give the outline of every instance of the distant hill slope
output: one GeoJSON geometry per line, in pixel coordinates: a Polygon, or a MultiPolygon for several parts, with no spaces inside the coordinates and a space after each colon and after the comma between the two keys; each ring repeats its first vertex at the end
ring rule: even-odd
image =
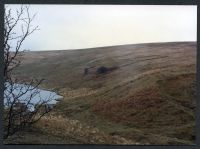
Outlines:
{"type": "Polygon", "coordinates": [[[22,82],[28,80],[33,77],[36,78],[44,78],[46,82],[40,87],[54,90],[58,92],[66,98],[55,107],[54,112],[65,117],[76,119],[85,124],[98,129],[110,135],[118,135],[127,139],[142,143],[157,144],[193,144],[195,140],[195,121],[196,99],[196,42],[173,42],[171,43],[155,43],[104,47],[79,50],[74,50],[27,52],[21,56],[22,64],[14,73],[22,82]],[[106,67],[108,71],[99,74],[96,70],[102,66],[106,67]]]}

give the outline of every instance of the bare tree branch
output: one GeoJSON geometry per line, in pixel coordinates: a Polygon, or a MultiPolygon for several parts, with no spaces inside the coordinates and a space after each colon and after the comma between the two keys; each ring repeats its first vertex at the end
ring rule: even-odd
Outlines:
{"type": "Polygon", "coordinates": [[[7,6],[5,9],[4,24],[4,78],[5,82],[4,97],[5,106],[4,115],[4,124],[5,128],[4,133],[5,133],[4,138],[6,138],[11,135],[27,126],[31,125],[39,120],[43,116],[51,110],[46,104],[53,99],[49,96],[46,100],[40,98],[37,103],[37,106],[32,103],[34,97],[39,94],[38,88],[40,84],[41,84],[43,80],[32,80],[25,83],[25,86],[20,86],[16,84],[17,78],[13,79],[12,72],[16,68],[21,64],[21,60],[19,59],[20,51],[24,51],[21,49],[24,42],[27,38],[29,36],[37,30],[39,30],[38,26],[32,26],[32,22],[33,22],[36,15],[31,15],[29,10],[30,6],[24,6],[22,5],[19,10],[17,10],[13,14],[13,10],[7,6]],[[28,96],[22,100],[21,98],[28,93],[30,93],[30,96],[28,96]],[[20,34],[14,30],[21,28],[21,34],[20,34]],[[30,107],[34,107],[34,110],[31,110],[30,107]],[[16,94],[16,90],[18,91],[16,94]]]}

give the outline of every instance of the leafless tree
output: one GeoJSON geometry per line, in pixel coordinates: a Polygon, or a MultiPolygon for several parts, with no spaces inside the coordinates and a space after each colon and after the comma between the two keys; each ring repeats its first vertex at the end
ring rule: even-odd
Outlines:
{"type": "Polygon", "coordinates": [[[21,62],[20,58],[20,54],[23,53],[22,46],[25,40],[34,32],[38,30],[38,26],[32,26],[33,21],[36,15],[31,15],[29,10],[29,6],[25,6],[21,5],[20,9],[15,10],[15,11],[8,7],[5,7],[4,24],[4,82],[5,80],[4,97],[4,137],[5,139],[9,136],[22,129],[36,122],[43,116],[51,110],[48,108],[47,103],[51,100],[50,96],[48,99],[39,99],[37,104],[33,105],[32,100],[39,92],[37,88],[42,82],[43,80],[32,79],[28,82],[26,82],[26,86],[21,86],[15,84],[18,82],[17,78],[14,78],[12,74],[13,70],[19,66],[21,62]],[[29,92],[29,96],[22,100],[20,98],[24,96],[24,95],[29,92]],[[31,111],[30,107],[35,107],[31,111]],[[21,33],[18,32],[20,28],[21,33]]]}

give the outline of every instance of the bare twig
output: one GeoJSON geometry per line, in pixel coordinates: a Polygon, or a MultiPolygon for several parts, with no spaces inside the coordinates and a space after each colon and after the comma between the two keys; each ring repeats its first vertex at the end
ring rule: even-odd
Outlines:
{"type": "Polygon", "coordinates": [[[4,23],[4,76],[5,83],[4,96],[5,105],[4,124],[5,128],[4,132],[5,132],[4,138],[6,138],[19,130],[24,128],[25,126],[30,125],[36,122],[43,116],[50,111],[47,104],[51,100],[50,96],[48,100],[40,99],[37,104],[38,106],[33,105],[32,100],[39,92],[37,89],[40,84],[41,84],[43,80],[32,80],[28,82],[23,86],[16,85],[16,79],[14,80],[12,76],[12,71],[16,68],[21,64],[21,60],[19,58],[20,51],[24,51],[21,48],[24,42],[27,38],[29,36],[34,32],[39,29],[38,26],[32,26],[32,22],[33,22],[36,15],[30,15],[29,10],[30,6],[24,6],[22,5],[19,10],[16,10],[14,18],[12,9],[6,6],[5,10],[4,23]],[[21,26],[21,34],[15,32],[16,26],[21,26]],[[23,102],[20,100],[23,96],[27,94],[28,92],[32,93],[24,99],[23,102]],[[34,106],[35,108],[32,112],[29,108],[34,106]],[[41,110],[44,106],[45,110],[41,110]],[[16,93],[16,89],[18,92],[16,93]]]}

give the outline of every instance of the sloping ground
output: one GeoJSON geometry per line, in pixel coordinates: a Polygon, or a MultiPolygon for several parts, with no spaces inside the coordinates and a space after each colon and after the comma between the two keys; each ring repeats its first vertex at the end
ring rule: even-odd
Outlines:
{"type": "Polygon", "coordinates": [[[66,51],[33,52],[29,52],[25,53],[22,57],[22,64],[19,69],[16,70],[15,73],[21,80],[31,77],[39,78],[43,78],[47,81],[44,82],[45,87],[54,89],[59,90],[65,87],[72,89],[89,88],[95,89],[96,88],[98,89],[103,86],[112,86],[114,82],[120,82],[133,77],[147,71],[156,69],[167,68],[183,67],[188,66],[195,65],[196,59],[196,43],[165,43],[159,44],[148,44],[128,45],[112,47],[107,47],[90,49],[66,51]],[[118,69],[106,76],[107,78],[97,77],[89,70],[89,75],[84,76],[84,68],[92,67],[97,68],[101,66],[112,67],[118,67],[118,69]]]}
{"type": "MultiPolygon", "coordinates": [[[[48,123],[47,130],[52,129],[51,136],[66,135],[62,138],[68,142],[75,142],[71,138],[70,133],[78,140],[77,143],[99,143],[118,144],[109,140],[113,140],[112,137],[118,136],[123,138],[131,144],[139,143],[140,144],[195,144],[195,122],[196,100],[196,43],[190,42],[183,42],[181,43],[162,43],[129,45],[89,49],[69,51],[29,52],[22,56],[22,65],[15,71],[15,75],[23,82],[28,80],[33,77],[38,78],[45,78],[46,82],[40,87],[55,90],[65,98],[55,106],[53,113],[63,116],[55,120],[53,119],[47,121],[43,120],[37,128],[43,128],[43,122],[48,123]],[[73,130],[65,135],[61,128],[67,132],[66,121],[64,125],[61,121],[69,118],[79,121],[85,130],[86,127],[98,129],[94,136],[101,136],[99,141],[92,138],[85,140],[73,130]],[[109,68],[118,68],[103,74],[99,74],[95,71],[101,66],[109,68]],[[85,68],[89,68],[88,74],[84,74],[85,68]]],[[[90,128],[83,136],[90,136],[90,128]]],[[[42,131],[46,134],[51,131],[42,131]]],[[[51,143],[49,140],[45,143],[51,143]]]]}
{"type": "Polygon", "coordinates": [[[78,120],[73,120],[66,118],[61,117],[63,116],[56,116],[50,115],[42,118],[38,123],[34,124],[34,126],[16,134],[8,139],[3,143],[8,144],[24,144],[22,143],[29,144],[125,144],[133,144],[138,145],[139,143],[124,138],[117,135],[113,136],[104,133],[100,131],[96,128],[90,128],[92,127],[82,125],[78,120]]]}
{"type": "MultiPolygon", "coordinates": [[[[193,142],[195,138],[195,111],[196,105],[195,101],[196,97],[194,89],[195,89],[194,83],[195,74],[187,74],[165,80],[159,81],[159,85],[158,83],[157,86],[152,86],[143,89],[126,98],[122,98],[118,100],[110,100],[102,99],[98,100],[92,107],[94,112],[116,123],[121,123],[126,126],[136,128],[146,133],[150,133],[170,137],[180,139],[184,144],[184,140],[193,142]],[[174,97],[174,92],[176,94],[174,97]]],[[[122,135],[127,137],[139,141],[131,131],[122,135]]],[[[152,140],[148,140],[153,144],[152,140]]],[[[175,141],[174,143],[179,143],[175,141]]]]}
{"type": "Polygon", "coordinates": [[[194,109],[196,104],[195,102],[196,100],[194,80],[195,76],[194,74],[183,74],[185,75],[180,75],[176,77],[166,79],[158,82],[160,83],[156,86],[152,86],[143,89],[135,93],[127,98],[122,98],[117,100],[101,99],[97,100],[93,107],[93,111],[98,112],[106,116],[112,120],[117,122],[132,123],[138,124],[142,127],[145,126],[154,125],[154,127],[165,125],[174,125],[183,124],[179,122],[179,118],[182,118],[194,120],[194,109]],[[180,117],[177,117],[176,121],[173,121],[173,117],[170,116],[179,114],[180,117]],[[177,107],[176,111],[175,111],[169,108],[177,107]],[[162,115],[166,113],[166,116],[162,115]],[[143,123],[147,121],[149,123],[143,123]]]}

